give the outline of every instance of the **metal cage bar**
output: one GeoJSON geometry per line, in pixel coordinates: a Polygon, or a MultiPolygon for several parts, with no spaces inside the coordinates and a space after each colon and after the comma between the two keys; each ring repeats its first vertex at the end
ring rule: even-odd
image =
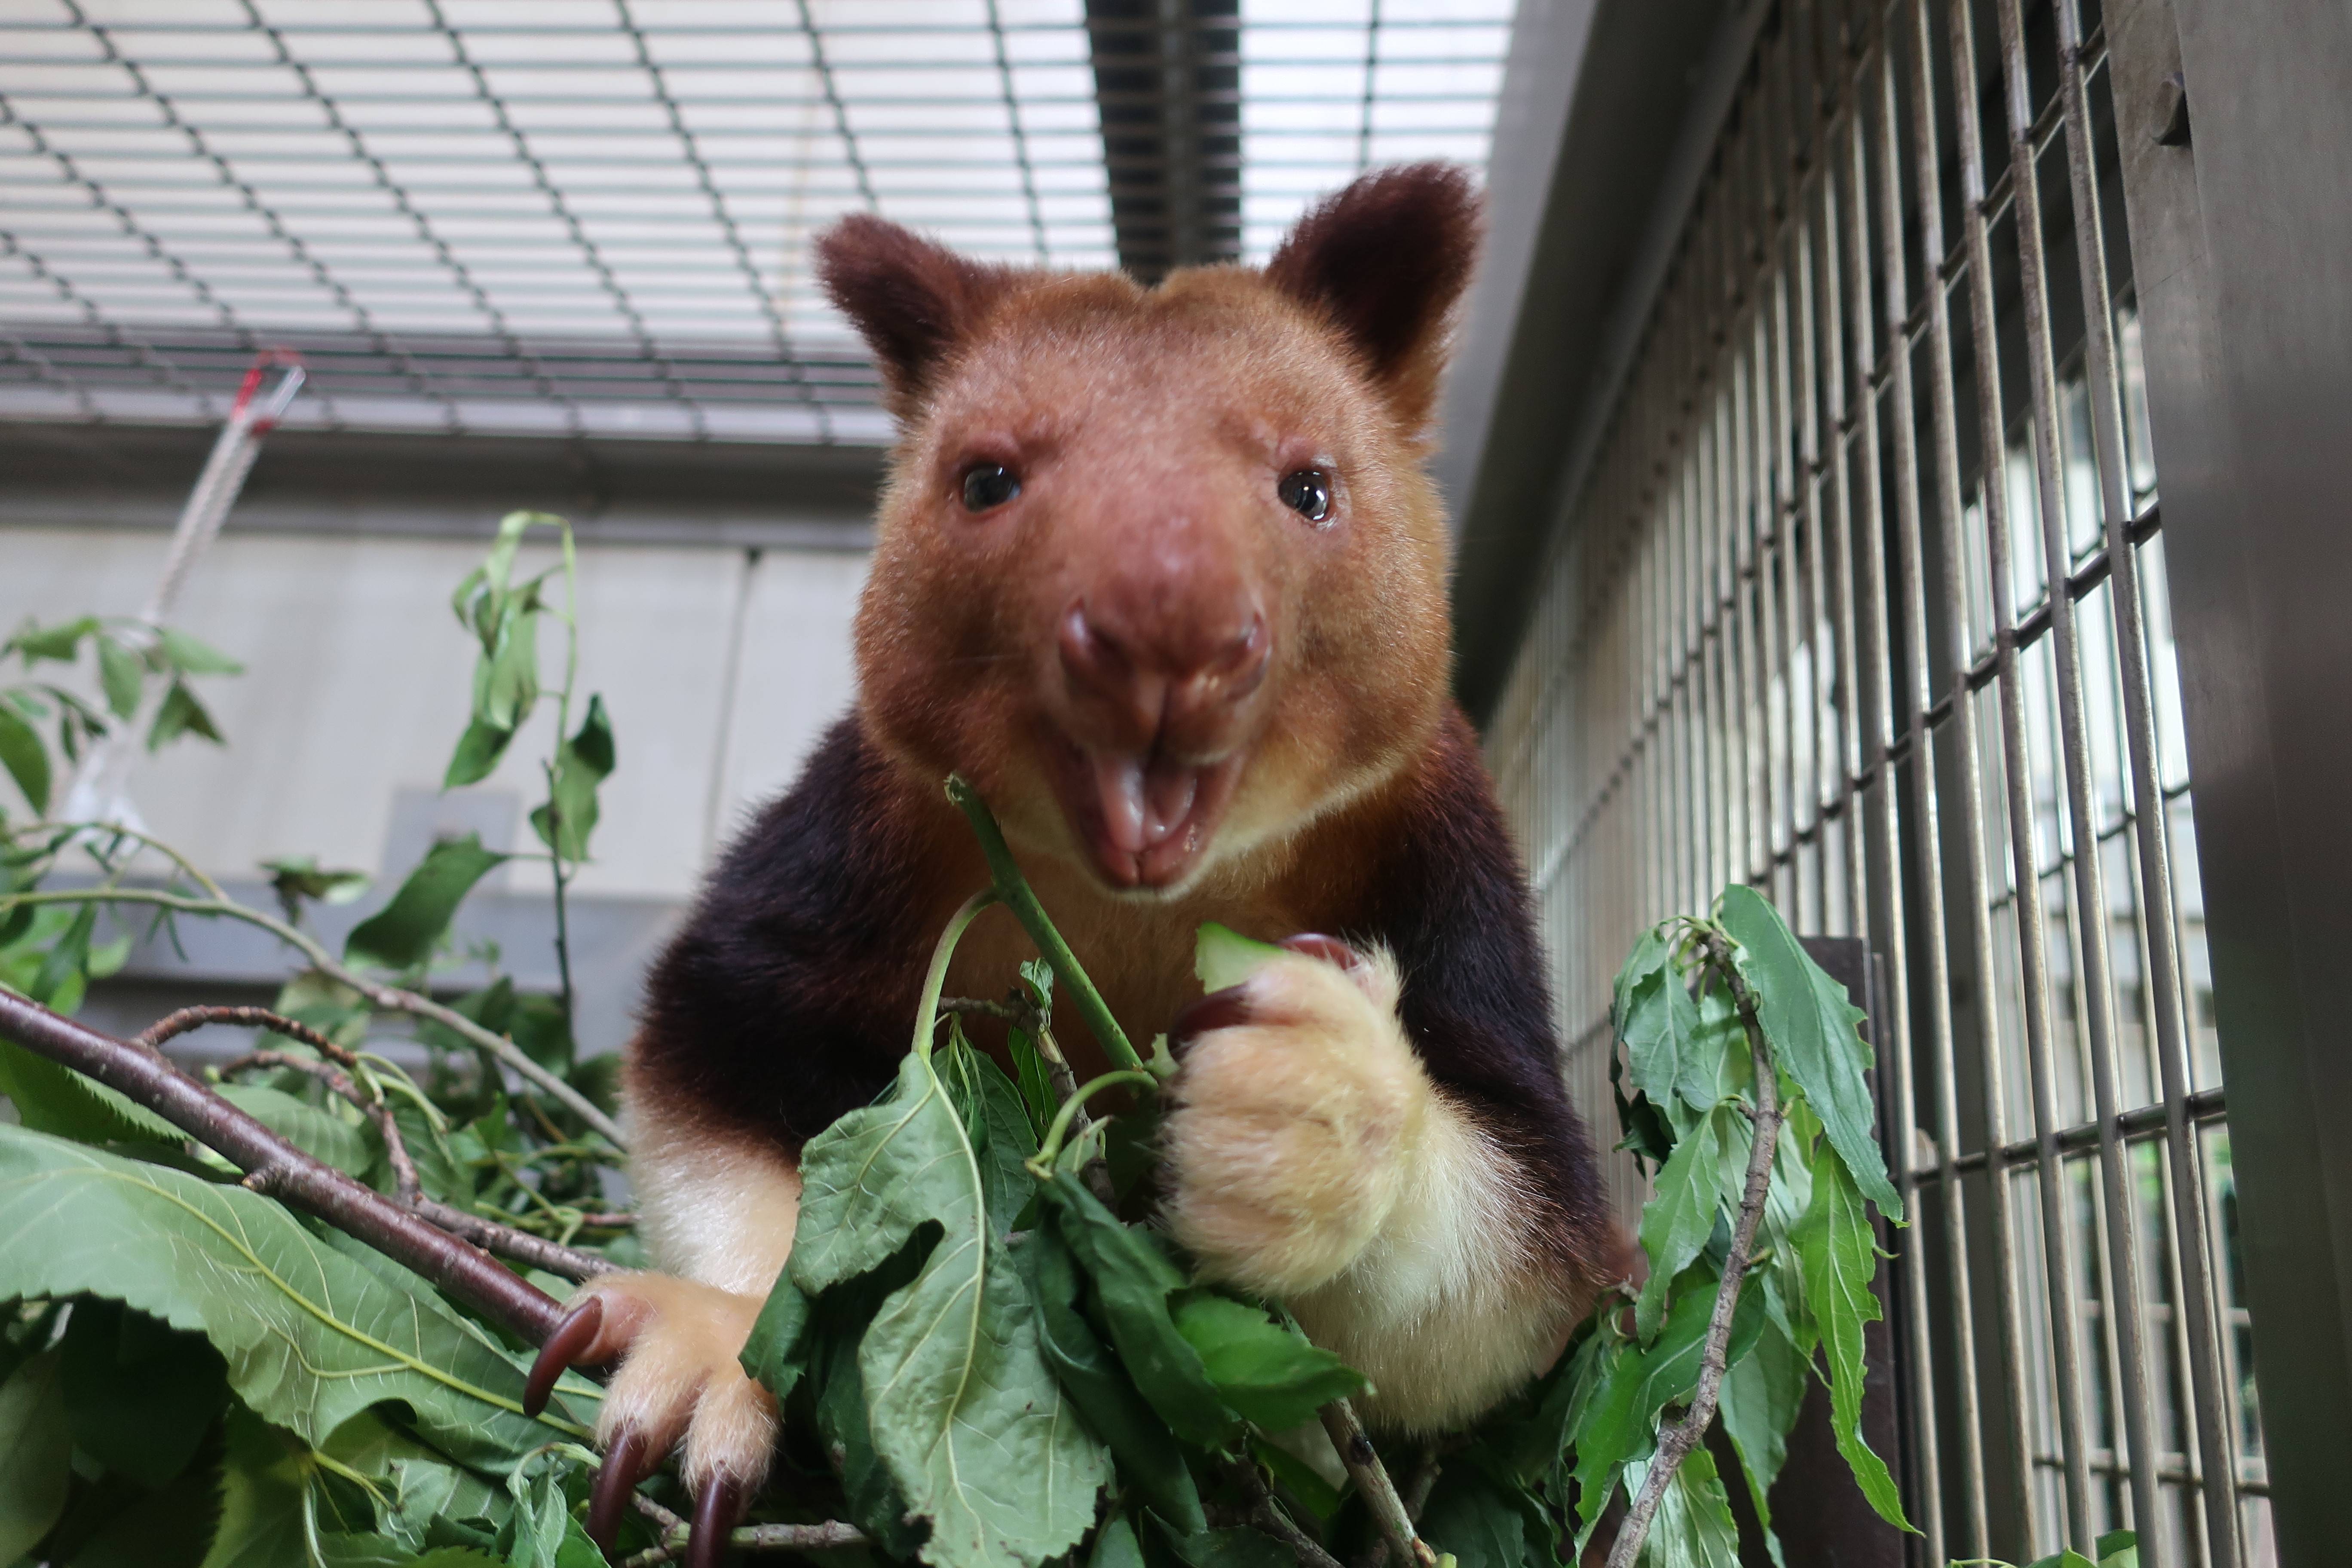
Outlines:
{"type": "Polygon", "coordinates": [[[2226,1568],[2273,1561],[2260,1448],[2236,1453],[2251,1386],[2216,1292],[2231,1169],[2223,1100],[2198,1026],[2207,978],[2196,867],[2172,842],[2189,820],[2162,555],[2128,258],[2109,251],[2122,221],[2105,37],[2075,0],[1784,0],[1767,20],[1587,472],[1541,566],[1536,611],[1489,727],[1489,751],[1549,926],[1571,1083],[1589,1103],[1606,1102],[1610,975],[1639,930],[1739,879],[1769,892],[1802,930],[1864,935],[1888,966],[1883,1041],[1891,1170],[1913,1213],[1889,1276],[1904,1388],[1903,1475],[1921,1562],[2090,1548],[2106,1529],[2137,1527],[2144,1563],[2226,1568]]]}

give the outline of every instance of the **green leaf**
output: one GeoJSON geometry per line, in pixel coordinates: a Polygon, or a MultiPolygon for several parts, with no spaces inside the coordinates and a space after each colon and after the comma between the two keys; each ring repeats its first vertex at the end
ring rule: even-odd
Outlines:
{"type": "Polygon", "coordinates": [[[183,734],[192,733],[220,745],[225,738],[208,711],[184,681],[173,679],[145,739],[146,749],[152,753],[183,734]]]}
{"type": "Polygon", "coordinates": [[[1181,1534],[1165,1521],[1155,1515],[1150,1517],[1153,1527],[1184,1568],[1297,1568],[1297,1562],[1287,1548],[1262,1531],[1245,1526],[1214,1528],[1189,1534],[1181,1534]]]}
{"type": "Polygon", "coordinates": [[[1031,1298],[997,1238],[980,1160],[930,1061],[908,1052],[893,1090],[876,1104],[845,1115],[803,1150],[801,1219],[789,1265],[794,1283],[813,1295],[878,1268],[927,1226],[939,1232],[914,1279],[887,1298],[857,1348],[876,1448],[914,1512],[932,1522],[925,1558],[942,1568],[1040,1563],[1073,1546],[1094,1522],[1096,1494],[1111,1475],[1108,1452],[1085,1432],[1041,1355],[1031,1298]]]}
{"type": "Polygon", "coordinates": [[[1042,1138],[1058,1110],[1058,1100],[1045,1058],[1028,1032],[1017,1026],[1010,1026],[1007,1031],[1008,1049],[1014,1066],[1016,1082],[1034,1136],[1042,1138]]]}
{"type": "Polygon", "coordinates": [[[71,1477],[72,1436],[68,1422],[57,1356],[53,1352],[23,1363],[0,1388],[0,1563],[12,1563],[26,1554],[47,1534],[64,1508],[71,1477]]]}
{"type": "Polygon", "coordinates": [[[186,1468],[229,1396],[221,1359],[200,1337],[175,1331],[116,1302],[92,1298],[77,1301],[61,1345],[60,1372],[74,1442],[95,1461],[152,1488],[163,1488],[186,1468]]]}
{"type": "Polygon", "coordinates": [[[221,1097],[304,1152],[355,1178],[365,1179],[382,1156],[381,1144],[371,1130],[365,1130],[330,1109],[320,1107],[278,1089],[257,1084],[222,1083],[215,1088],[221,1097]]]}
{"type": "Polygon", "coordinates": [[[1267,1438],[1253,1436],[1248,1444],[1250,1454],[1304,1509],[1327,1524],[1336,1516],[1343,1503],[1340,1492],[1328,1478],[1305,1459],[1267,1438]]]}
{"type": "Polygon", "coordinates": [[[352,901],[363,893],[372,879],[365,871],[321,868],[314,857],[296,857],[262,861],[259,868],[269,874],[270,884],[279,906],[289,923],[299,922],[303,903],[313,900],[335,906],[352,901]]]}
{"type": "Polygon", "coordinates": [[[2129,1530],[2116,1530],[2100,1536],[2095,1544],[2098,1568],[2139,1568],[2136,1531],[2129,1530]]]}
{"type": "Polygon", "coordinates": [[[37,816],[47,814],[52,780],[50,762],[46,745],[37,730],[9,704],[0,701],[0,767],[5,767],[37,816]]]}
{"type": "Polygon", "coordinates": [[[2097,1564],[2070,1548],[2037,1560],[2028,1568],[2104,1568],[2104,1564],[2097,1564]]]}
{"type": "Polygon", "coordinates": [[[157,652],[170,667],[184,674],[242,674],[245,668],[240,663],[183,631],[167,626],[156,628],[157,652]]]}
{"type": "MultiPolygon", "coordinates": [[[[1087,1560],[1087,1568],[1145,1568],[1141,1547],[1132,1522],[1124,1512],[1111,1514],[1097,1532],[1087,1560]]],[[[1206,1529],[1204,1522],[1194,1529],[1206,1529]]]]}
{"type": "Polygon", "coordinates": [[[537,643],[539,615],[520,594],[505,601],[475,674],[472,716],[477,723],[510,731],[520,728],[539,697],[537,643]]]}
{"type": "Polygon", "coordinates": [[[1190,1534],[1208,1528],[1198,1491],[1175,1436],[1138,1392],[1119,1363],[1085,1319],[1077,1304],[1083,1285],[1074,1259],[1055,1226],[1043,1225],[1026,1234],[1013,1249],[1035,1303],[1041,1353],[1090,1429],[1110,1448],[1123,1474],[1160,1515],[1190,1534]]]}
{"type": "Polygon", "coordinates": [[[971,1046],[962,1033],[960,1020],[950,1016],[949,1044],[934,1055],[934,1067],[961,1121],[981,1164],[985,1205],[996,1235],[1003,1237],[1032,1197],[1035,1185],[1024,1163],[1037,1152],[1038,1142],[1019,1090],[992,1061],[971,1046]]]}
{"type": "Polygon", "coordinates": [[[62,1137],[90,1143],[142,1142],[178,1145],[186,1135],[154,1113],[104,1085],[10,1042],[0,1039],[0,1089],[16,1106],[23,1125],[62,1137]]]}
{"type": "Polygon", "coordinates": [[[47,953],[35,978],[26,991],[32,999],[68,1016],[79,1009],[86,984],[86,970],[98,908],[93,904],[81,907],[47,953]]]}
{"type": "Polygon", "coordinates": [[[0,646],[0,652],[16,651],[21,654],[27,668],[44,659],[69,663],[75,658],[79,639],[99,631],[99,623],[94,616],[84,616],[44,629],[29,620],[5,646],[0,646]]]}
{"type": "Polygon", "coordinates": [[[1753,1069],[1745,1027],[1727,985],[1719,982],[1705,985],[1696,1001],[1692,1033],[1682,1051],[1675,1080],[1676,1093],[1687,1114],[1700,1113],[1727,1099],[1752,1091],[1753,1069]]]}
{"type": "Polygon", "coordinates": [[[345,1419],[383,1400],[404,1401],[424,1437],[459,1461],[506,1466],[554,1436],[582,1433],[562,1390],[549,1416],[536,1422],[520,1415],[523,1368],[443,1306],[433,1288],[385,1260],[365,1268],[317,1239],[290,1210],[247,1190],[112,1156],[20,1128],[0,1126],[0,1299],[40,1299],[86,1293],[122,1301],[178,1329],[201,1331],[225,1359],[230,1386],[257,1412],[318,1445],[345,1419]]]}
{"type": "MultiPolygon", "coordinates": [[[[1710,1454],[1702,1447],[1690,1451],[1667,1484],[1638,1561],[1643,1568],[1739,1568],[1738,1532],[1725,1489],[1710,1454]]],[[[1641,1481],[1629,1470],[1628,1486],[1637,1490],[1641,1481]]]]}
{"type": "Polygon", "coordinates": [[[541,840],[565,860],[577,861],[586,858],[588,842],[599,817],[597,787],[614,770],[615,759],[612,731],[600,696],[591,696],[580,731],[559,745],[553,763],[550,802],[533,810],[530,819],[541,840]]]}
{"type": "MultiPolygon", "coordinates": [[[[1684,1052],[1697,1027],[1697,1013],[1673,955],[1673,945],[1663,925],[1644,933],[1617,977],[1613,1010],[1616,1033],[1625,1045],[1627,1071],[1638,1089],[1681,1130],[1689,1121],[1675,1097],[1684,1052]]],[[[1711,1100],[1696,1108],[1704,1112],[1711,1100]]]]}
{"type": "Polygon", "coordinates": [[[470,833],[461,838],[439,840],[382,910],[354,928],[346,940],[345,959],[402,971],[425,963],[446,931],[461,901],[482,877],[510,857],[483,848],[478,835],[470,833]]]}
{"type": "Polygon", "coordinates": [[[101,632],[97,640],[100,681],[109,709],[118,718],[128,720],[136,712],[146,672],[140,656],[110,635],[101,632]]]}
{"type": "Polygon", "coordinates": [[[1217,922],[1203,922],[1196,933],[1195,973],[1205,991],[1213,992],[1242,984],[1261,969],[1285,954],[1285,949],[1244,937],[1217,922]]]}
{"type": "Polygon", "coordinates": [[[1864,1015],[1851,1005],[1843,988],[1807,956],[1774,907],[1753,889],[1735,883],[1721,894],[1721,925],[1738,945],[1736,961],[1739,973],[1757,995],[1759,1017],[1776,1062],[1809,1102],[1862,1194],[1892,1220],[1903,1219],[1903,1203],[1890,1183],[1874,1131],[1875,1116],[1865,1075],[1873,1062],[1857,1026],[1864,1015]]]}
{"type": "Polygon", "coordinates": [[[1639,1238],[1652,1268],[1636,1303],[1636,1332],[1645,1341],[1655,1336],[1674,1279],[1696,1258],[1715,1231],[1724,1201],[1719,1159],[1728,1120],[1740,1114],[1735,1107],[1722,1105],[1708,1112],[1675,1146],[1656,1179],[1654,1194],[1643,1209],[1639,1238]]]}
{"type": "Polygon", "coordinates": [[[488,724],[476,718],[468,722],[445,771],[443,788],[453,788],[478,783],[492,774],[514,734],[513,729],[488,724]]]}
{"type": "Polygon", "coordinates": [[[1864,1375],[1864,1324],[1881,1318],[1880,1304],[1870,1288],[1877,1262],[1874,1237],[1853,1177],[1841,1161],[1822,1161],[1815,1165],[1812,1200],[1793,1238],[1803,1258],[1806,1298],[1819,1327],[1832,1398],[1833,1435],[1863,1492],[1881,1517],[1900,1529],[1909,1530],[1896,1488],[1882,1459],[1869,1448],[1859,1429],[1864,1375]]]}
{"type": "Polygon", "coordinates": [[[1089,1281],[1101,1321],[1137,1388],[1181,1438],[1205,1448],[1225,1448],[1240,1435],[1239,1423],[1212,1384],[1198,1351],[1174,1327],[1168,1298],[1190,1283],[1149,1234],[1122,1224],[1069,1173],[1058,1172],[1037,1191],[1089,1281]]]}
{"type": "Polygon", "coordinates": [[[1549,1561],[1549,1551],[1530,1548],[1527,1513],[1512,1491],[1474,1463],[1464,1459],[1447,1461],[1441,1469],[1418,1524],[1421,1534],[1437,1549],[1452,1554],[1461,1568],[1528,1568],[1549,1561]]]}
{"type": "Polygon", "coordinates": [[[787,1400],[806,1369],[809,1352],[805,1332],[812,1314],[810,1300],[785,1273],[777,1279],[738,1358],[746,1373],[772,1393],[780,1406],[787,1400]]]}
{"type": "MultiPolygon", "coordinates": [[[[1772,1520],[1768,1495],[1786,1458],[1787,1438],[1799,1415],[1810,1385],[1808,1359],[1768,1317],[1752,1353],[1729,1369],[1721,1385],[1719,1418],[1739,1460],[1756,1516],[1769,1531],[1772,1520]]],[[[1776,1539],[1771,1542],[1775,1562],[1780,1561],[1776,1539]]]]}
{"type": "Polygon", "coordinates": [[[1172,1313],[1176,1330],[1199,1355],[1210,1383],[1227,1406],[1265,1430],[1280,1431],[1311,1421],[1322,1405],[1363,1392],[1366,1379],[1332,1352],[1312,1344],[1303,1335],[1273,1321],[1264,1310],[1204,1290],[1187,1295],[1172,1313]]]}
{"type": "Polygon", "coordinates": [[[309,1479],[305,1457],[289,1436],[241,1406],[232,1405],[226,1421],[227,1450],[223,1470],[219,1522],[202,1568],[289,1568],[308,1563],[302,1503],[309,1479]]]}

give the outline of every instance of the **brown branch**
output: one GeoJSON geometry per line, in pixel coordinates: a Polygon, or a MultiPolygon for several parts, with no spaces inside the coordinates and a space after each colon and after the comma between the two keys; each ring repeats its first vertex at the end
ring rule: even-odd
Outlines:
{"type": "MultiPolygon", "coordinates": [[[[1462,1445],[1458,1437],[1454,1443],[1433,1443],[1423,1452],[1414,1472],[1402,1489],[1401,1495],[1407,1518],[1417,1527],[1442,1468],[1442,1454],[1462,1445]]],[[[1358,1557],[1356,1568],[1384,1568],[1389,1560],[1391,1548],[1388,1540],[1377,1539],[1358,1557]]]]}
{"type": "Polygon", "coordinates": [[[1228,1478],[1235,1481],[1250,1498],[1246,1521],[1282,1542],[1289,1549],[1302,1568],[1342,1568],[1339,1562],[1296,1524],[1280,1507],[1254,1461],[1245,1458],[1232,1461],[1227,1468],[1228,1478]]]}
{"type": "Polygon", "coordinates": [[[1343,1398],[1324,1405],[1319,1413],[1325,1428],[1390,1548],[1397,1552],[1401,1561],[1423,1568],[1435,1568],[1436,1555],[1419,1536],[1403,1501],[1349,1401],[1343,1398]]]}
{"type": "Polygon", "coordinates": [[[544,1340],[562,1314],[559,1304],[481,1250],[444,1232],[421,1216],[291,1144],[206,1087],[190,1079],[148,1047],[106,1036],[11,993],[0,991],[0,1036],[110,1087],[165,1119],[247,1173],[245,1184],[310,1213],[388,1256],[534,1343],[544,1340]]]}
{"type": "MultiPolygon", "coordinates": [[[[349,1075],[331,1063],[264,1049],[235,1059],[217,1069],[223,1077],[251,1068],[282,1068],[306,1073],[369,1118],[377,1130],[394,1173],[395,1200],[442,1229],[493,1253],[581,1282],[614,1269],[610,1261],[472,1214],[427,1196],[394,1112],[380,1094],[365,1093],[349,1075]]],[[[263,1009],[246,1007],[193,1007],[177,1012],[142,1033],[136,1043],[151,1047],[212,1022],[263,1027],[297,1037],[350,1065],[357,1065],[357,1056],[309,1027],[263,1009]]]]}
{"type": "Polygon", "coordinates": [[[1749,1043],[1755,1089],[1751,1146],[1741,1204],[1703,1348],[1699,1377],[1685,1415],[1664,1434],[1607,1560],[1607,1568],[1632,1568],[1673,1477],[1691,1450],[1699,1445],[1717,1411],[1734,1314],[1766,1202],[1783,1112],[1778,1100],[1775,1068],[1757,1012],[1757,999],[1732,963],[1729,951],[1718,936],[1705,938],[1711,963],[1730,988],[1749,1043]]]}

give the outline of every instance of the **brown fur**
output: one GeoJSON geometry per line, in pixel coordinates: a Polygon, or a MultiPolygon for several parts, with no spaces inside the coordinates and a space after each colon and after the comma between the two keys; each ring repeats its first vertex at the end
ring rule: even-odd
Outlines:
{"type": "MultiPolygon", "coordinates": [[[[1448,700],[1444,519],[1423,463],[1448,319],[1475,250],[1475,200],[1460,173],[1431,164],[1368,177],[1309,214],[1264,272],[1234,266],[1181,271],[1150,290],[1125,278],[1013,271],[972,264],[877,219],[847,219],[819,245],[827,288],[875,348],[900,423],[856,633],[859,700],[794,788],[734,845],[656,976],[626,1089],[640,1126],[663,1129],[640,1159],[639,1182],[667,1213],[722,1201],[712,1233],[793,1201],[790,1159],[806,1139],[887,1083],[935,933],[987,872],[940,781],[961,772],[992,805],[1034,888],[1126,1027],[1147,1037],[1194,998],[1192,933],[1207,919],[1263,938],[1330,931],[1371,957],[1345,970],[1307,955],[1223,1005],[1172,1087],[1165,1179],[1171,1221],[1208,1272],[1285,1297],[1380,1380],[1387,1424],[1423,1429],[1467,1418],[1542,1363],[1616,1260],[1580,1129],[1561,1089],[1525,889],[1468,726],[1448,700]],[[1283,476],[1303,468],[1328,476],[1330,514],[1312,521],[1280,499],[1283,476]],[[962,499],[976,464],[1010,469],[1019,493],[976,513],[962,499]]],[[[972,928],[948,978],[953,993],[1001,995],[1033,949],[1001,911],[972,928]]],[[[704,1468],[753,1474],[740,1420],[700,1447],[704,1468]]],[[[692,1354],[663,1347],[664,1363],[709,1365],[734,1312],[712,1309],[692,1354]]],[[[668,1406],[630,1417],[663,1432],[688,1420],[668,1406]]]]}

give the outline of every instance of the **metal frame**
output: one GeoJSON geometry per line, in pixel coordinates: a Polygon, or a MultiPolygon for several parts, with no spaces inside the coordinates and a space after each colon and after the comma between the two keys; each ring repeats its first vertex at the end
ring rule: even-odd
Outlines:
{"type": "MultiPolygon", "coordinates": [[[[2080,0],[1786,0],[1722,25],[1702,88],[1683,98],[1685,185],[1666,180],[1640,250],[1528,247],[1525,275],[1480,296],[1454,403],[1475,445],[1453,470],[1465,514],[1460,588],[1467,695],[1489,713],[1489,749],[1558,950],[1557,987],[1581,1097],[1605,1104],[1607,980],[1636,931],[1737,878],[1769,889],[1803,929],[1865,935],[1888,963],[1888,1082],[1895,1173],[1916,1212],[1897,1252],[1895,1330],[1906,1364],[1905,1472],[1923,1563],[1992,1552],[2020,1560],[2137,1521],[2144,1563],[2272,1562],[2267,1469],[2288,1439],[2253,1428],[2231,1214],[2235,1171],[2212,1031],[2200,1017],[2209,953],[2182,742],[2210,765],[2173,672],[2168,513],[2156,503],[2145,404],[2162,403],[2174,322],[2135,313],[2138,153],[2119,149],[2113,105],[2158,88],[2139,53],[2116,57],[2080,0]],[[1617,261],[1623,286],[1598,307],[1533,303],[1596,258],[1617,261]],[[1514,531],[1494,506],[1554,503],[1514,531]],[[1530,406],[1530,384],[1580,393],[1530,406]]],[[[1548,194],[1570,190],[1580,107],[1570,100],[1548,194]]],[[[2177,633],[2191,669],[2201,654],[2187,594],[2177,633]]],[[[2209,966],[2227,999],[2227,932],[2216,925],[2209,966]]],[[[1534,161],[1497,146],[1496,173],[1534,161]]]]}

